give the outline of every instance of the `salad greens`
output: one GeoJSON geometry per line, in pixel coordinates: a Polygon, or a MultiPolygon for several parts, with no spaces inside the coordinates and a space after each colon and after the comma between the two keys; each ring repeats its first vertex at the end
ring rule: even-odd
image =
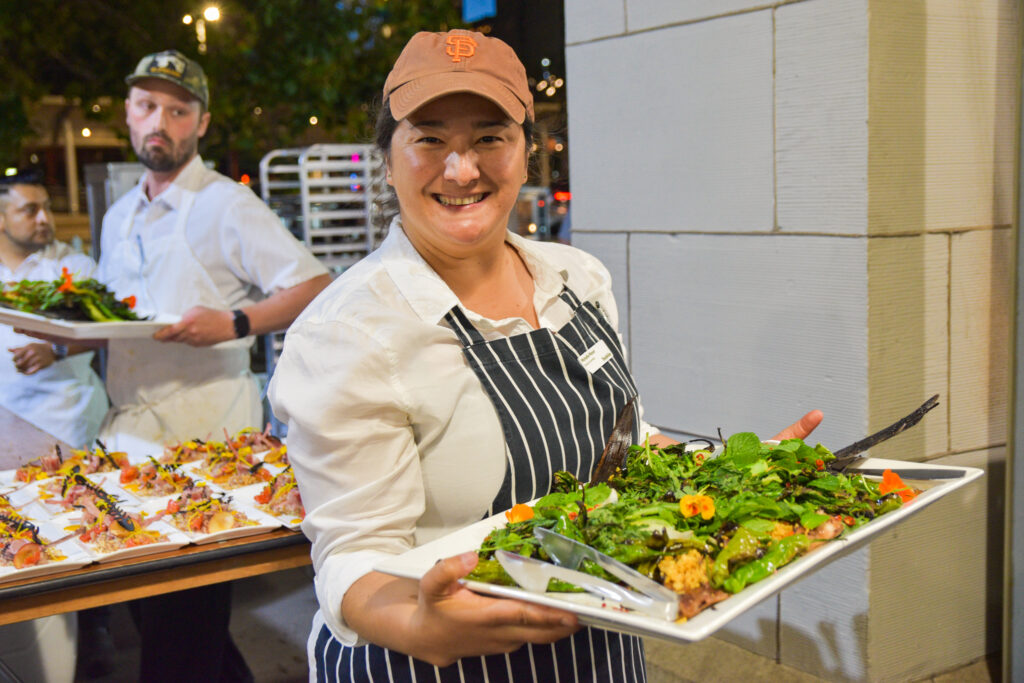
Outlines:
{"type": "Polygon", "coordinates": [[[140,320],[134,312],[135,296],[118,301],[104,285],[92,278],[76,280],[65,267],[61,277],[52,281],[30,280],[8,283],[0,290],[0,305],[30,313],[70,320],[103,322],[140,320]]]}
{"type": "MultiPolygon", "coordinates": [[[[566,472],[556,473],[554,490],[531,505],[518,505],[506,513],[508,524],[492,532],[477,549],[480,561],[468,579],[515,586],[493,555],[499,549],[551,561],[532,534],[535,527],[543,526],[587,544],[679,592],[682,615],[688,617],[762,579],[812,549],[901,506],[916,494],[891,473],[880,483],[858,475],[834,474],[825,467],[835,457],[824,445],[811,446],[797,438],[767,445],[750,432],[731,435],[722,453],[714,458],[711,449],[689,450],[683,443],[660,449],[650,445],[632,446],[625,470],[617,472],[607,482],[588,487],[566,472]]],[[[596,565],[585,561],[580,570],[611,580],[616,580],[596,565]]],[[[548,590],[575,591],[575,586],[553,581],[548,590]]]]}

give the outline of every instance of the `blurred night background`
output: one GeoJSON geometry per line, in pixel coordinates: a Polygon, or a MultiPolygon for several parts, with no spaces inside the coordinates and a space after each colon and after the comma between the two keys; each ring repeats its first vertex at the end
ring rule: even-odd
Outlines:
{"type": "Polygon", "coordinates": [[[417,31],[467,27],[507,41],[521,57],[535,90],[539,135],[538,157],[529,185],[543,186],[567,199],[568,171],[565,109],[563,0],[253,0],[74,0],[0,1],[0,69],[6,85],[0,93],[0,170],[34,168],[42,173],[58,213],[82,214],[85,210],[83,179],[85,166],[135,160],[124,123],[125,77],[144,54],[176,47],[202,64],[210,80],[212,121],[199,152],[222,173],[256,188],[260,158],[272,150],[322,143],[370,143],[373,123],[386,73],[408,38],[417,31]]]}

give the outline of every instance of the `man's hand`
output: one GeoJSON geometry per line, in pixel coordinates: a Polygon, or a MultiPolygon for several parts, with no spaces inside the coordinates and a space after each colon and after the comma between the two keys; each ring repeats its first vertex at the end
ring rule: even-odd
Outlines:
{"type": "Polygon", "coordinates": [[[779,433],[772,439],[780,441],[792,438],[806,439],[815,428],[819,425],[823,418],[823,413],[816,409],[805,414],[802,418],[779,433]]]}
{"type": "Polygon", "coordinates": [[[56,359],[51,345],[43,343],[31,343],[21,347],[16,347],[7,349],[12,353],[12,359],[18,372],[27,375],[31,375],[53,364],[56,359]]]}
{"type": "Polygon", "coordinates": [[[185,343],[197,347],[209,346],[236,338],[234,329],[233,314],[230,310],[218,310],[202,306],[196,306],[186,311],[179,322],[164,327],[152,336],[156,341],[185,343]]]}

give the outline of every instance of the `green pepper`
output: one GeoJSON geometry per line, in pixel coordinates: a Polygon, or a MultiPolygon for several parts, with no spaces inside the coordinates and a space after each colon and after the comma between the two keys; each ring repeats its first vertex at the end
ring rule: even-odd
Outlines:
{"type": "Polygon", "coordinates": [[[515,581],[506,573],[504,569],[496,559],[485,559],[481,558],[474,569],[467,575],[466,579],[482,582],[500,585],[511,586],[516,586],[515,581]]]}
{"type": "Polygon", "coordinates": [[[747,585],[762,580],[790,562],[799,553],[805,551],[809,547],[810,539],[806,534],[795,534],[773,542],[763,557],[748,563],[739,567],[721,583],[722,588],[731,593],[737,593],[747,585]]]}
{"type": "Polygon", "coordinates": [[[716,557],[711,570],[711,582],[713,586],[720,587],[722,583],[729,575],[729,563],[734,560],[738,560],[753,556],[759,547],[759,541],[753,532],[744,527],[739,527],[724,548],[720,551],[716,557]]]}
{"type": "Polygon", "coordinates": [[[100,322],[105,322],[113,320],[110,316],[106,315],[97,305],[94,301],[87,297],[83,297],[80,301],[89,316],[93,321],[100,322]]]}

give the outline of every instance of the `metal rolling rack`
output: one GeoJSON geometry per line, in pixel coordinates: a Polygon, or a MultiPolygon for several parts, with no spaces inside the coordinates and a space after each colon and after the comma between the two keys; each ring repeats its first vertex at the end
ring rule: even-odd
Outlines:
{"type": "MultiPolygon", "coordinates": [[[[298,239],[303,240],[303,226],[302,201],[299,159],[305,148],[285,148],[271,151],[261,159],[259,168],[260,190],[261,197],[280,219],[286,228],[298,239]]],[[[269,381],[283,348],[285,332],[279,331],[262,335],[261,339],[266,365],[266,375],[261,379],[263,384],[269,381]]],[[[264,412],[271,423],[272,432],[276,435],[283,436],[286,430],[285,426],[274,416],[268,401],[264,397],[264,412]]]]}
{"type": "MultiPolygon", "coordinates": [[[[383,161],[372,145],[350,144],[319,144],[308,147],[272,150],[260,162],[260,189],[262,198],[295,236],[306,244],[312,252],[334,275],[338,275],[378,246],[385,236],[385,230],[374,227],[375,202],[384,187],[383,161]]],[[[262,336],[268,382],[283,348],[284,331],[262,336]]],[[[264,404],[275,434],[283,435],[286,427],[273,416],[269,404],[264,404]]]]}
{"type": "Polygon", "coordinates": [[[298,161],[301,189],[303,239],[315,256],[337,275],[377,247],[385,234],[373,226],[374,201],[380,191],[383,181],[383,165],[372,145],[350,144],[319,144],[308,147],[300,156],[298,161]]]}
{"type": "Polygon", "coordinates": [[[292,148],[272,150],[261,159],[259,171],[261,197],[267,204],[281,219],[287,229],[299,239],[303,239],[302,222],[301,184],[300,177],[299,158],[306,148],[292,148]]]}

